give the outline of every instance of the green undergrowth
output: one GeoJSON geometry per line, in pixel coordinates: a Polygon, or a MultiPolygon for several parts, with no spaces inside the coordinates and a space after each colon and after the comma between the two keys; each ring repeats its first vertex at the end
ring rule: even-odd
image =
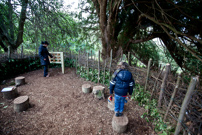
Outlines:
{"type": "Polygon", "coordinates": [[[150,97],[151,96],[149,92],[144,92],[144,88],[138,84],[137,83],[134,89],[135,93],[134,91],[132,98],[133,99],[138,102],[138,105],[144,107],[147,111],[140,117],[143,118],[148,122],[151,122],[155,127],[155,132],[159,133],[157,134],[160,135],[168,135],[173,134],[174,130],[175,130],[174,127],[171,126],[164,122],[163,123],[163,118],[160,114],[158,108],[157,110],[157,105],[158,103],[156,99],[151,99],[150,103],[149,101],[150,97]]]}
{"type": "MultiPolygon", "coordinates": [[[[24,73],[43,68],[41,65],[39,57],[31,57],[33,58],[17,59],[11,59],[5,62],[0,63],[0,82],[7,79],[11,78],[24,73]]],[[[65,67],[75,67],[74,62],[75,64],[74,60],[67,58],[65,58],[65,67]]],[[[49,67],[52,68],[57,68],[62,66],[59,64],[50,64],[49,67]]]]}
{"type": "MultiPolygon", "coordinates": [[[[166,123],[163,122],[163,119],[159,112],[159,111],[157,108],[157,100],[152,98],[150,102],[148,102],[150,98],[150,93],[148,92],[144,92],[144,88],[138,84],[136,84],[134,90],[132,97],[133,100],[138,101],[139,106],[143,107],[147,110],[149,110],[148,113],[146,112],[140,117],[143,118],[148,122],[152,122],[155,127],[155,132],[156,132],[160,135],[171,135],[174,131],[174,127],[170,126],[166,123]]],[[[89,68],[89,75],[87,74],[87,70],[85,67],[81,66],[82,67],[77,67],[77,75],[78,73],[81,77],[86,79],[87,80],[97,83],[98,81],[98,70],[89,68]]],[[[109,86],[109,80],[110,74],[107,70],[105,73],[105,82],[103,82],[104,75],[104,71],[100,71],[100,83],[104,84],[107,86],[109,86]]]]}
{"type": "MultiPolygon", "coordinates": [[[[77,70],[77,74],[79,74],[82,78],[86,78],[86,80],[91,81],[97,83],[98,83],[98,69],[95,69],[89,68],[89,72],[87,75],[87,69],[85,67],[81,66],[79,67],[78,65],[77,70]]],[[[109,86],[109,81],[110,73],[107,71],[105,71],[105,80],[104,77],[104,71],[100,71],[100,77],[99,75],[100,80],[99,78],[99,83],[106,84],[104,85],[109,86]]]]}

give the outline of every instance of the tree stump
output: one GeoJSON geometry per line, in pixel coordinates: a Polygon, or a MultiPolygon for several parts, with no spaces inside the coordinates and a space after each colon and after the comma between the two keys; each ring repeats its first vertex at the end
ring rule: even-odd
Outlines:
{"type": "Polygon", "coordinates": [[[3,94],[3,98],[8,99],[12,99],[16,98],[18,94],[17,89],[15,86],[9,86],[11,87],[7,87],[1,90],[3,91],[1,91],[3,94]]]}
{"type": "Polygon", "coordinates": [[[93,93],[96,98],[101,99],[105,99],[104,94],[105,87],[101,86],[94,86],[93,89],[93,93]]]}
{"type": "Polygon", "coordinates": [[[108,100],[108,108],[113,111],[114,111],[115,105],[114,101],[114,97],[113,96],[112,101],[109,102],[108,100]]]}
{"type": "Polygon", "coordinates": [[[18,86],[25,84],[25,77],[21,76],[20,77],[16,77],[15,80],[15,85],[18,86]]]}
{"type": "Polygon", "coordinates": [[[120,117],[116,117],[114,114],[112,121],[112,124],[113,130],[119,133],[123,133],[127,130],[127,126],[129,121],[127,116],[123,114],[124,115],[120,117]]]}
{"type": "Polygon", "coordinates": [[[82,88],[83,93],[91,93],[92,92],[91,85],[89,84],[84,84],[83,83],[82,88]]]}
{"type": "Polygon", "coordinates": [[[14,100],[14,111],[17,112],[21,112],[27,110],[29,107],[29,97],[27,96],[21,96],[17,98],[14,100]]]}

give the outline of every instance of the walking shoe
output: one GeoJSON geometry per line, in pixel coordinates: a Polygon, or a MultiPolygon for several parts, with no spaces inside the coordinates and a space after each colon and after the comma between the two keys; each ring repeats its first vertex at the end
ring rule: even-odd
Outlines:
{"type": "Polygon", "coordinates": [[[122,113],[117,114],[120,116],[121,116],[124,114],[122,113]]]}
{"type": "Polygon", "coordinates": [[[115,113],[115,116],[118,117],[119,117],[119,113],[115,113]]]}
{"type": "Polygon", "coordinates": [[[49,73],[48,75],[45,77],[49,77],[49,73]]]}

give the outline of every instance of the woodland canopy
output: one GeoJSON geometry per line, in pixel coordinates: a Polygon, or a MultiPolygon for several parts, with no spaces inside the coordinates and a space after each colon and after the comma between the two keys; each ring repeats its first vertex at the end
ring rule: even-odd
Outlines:
{"type": "Polygon", "coordinates": [[[80,13],[74,14],[77,19],[75,20],[73,16],[68,12],[64,12],[69,8],[64,8],[62,4],[54,1],[36,0],[2,0],[0,3],[0,46],[4,51],[8,51],[8,46],[10,46],[12,50],[16,50],[24,41],[29,41],[38,44],[43,38],[51,42],[56,47],[62,44],[64,46],[72,43],[78,41],[76,44],[83,42],[92,46],[98,44],[101,39],[102,53],[102,58],[109,57],[110,51],[113,48],[113,58],[118,58],[123,54],[131,53],[131,58],[134,57],[146,65],[151,57],[157,67],[159,63],[158,46],[151,39],[159,38],[168,55],[174,60],[181,69],[197,74],[202,72],[202,42],[201,38],[202,30],[202,0],[84,0],[80,1],[79,6],[80,13]],[[82,17],[83,13],[88,13],[87,17],[82,17]],[[95,38],[91,38],[93,34],[95,38]]]}

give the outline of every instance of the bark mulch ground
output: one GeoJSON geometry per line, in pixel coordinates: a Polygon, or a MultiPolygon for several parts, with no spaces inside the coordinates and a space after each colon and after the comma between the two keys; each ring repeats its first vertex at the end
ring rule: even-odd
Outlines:
{"type": "MultiPolygon", "coordinates": [[[[13,100],[7,100],[2,98],[2,92],[0,95],[0,134],[3,135],[72,135],[94,135],[98,134],[107,135],[114,135],[119,134],[113,131],[111,123],[114,112],[109,110],[107,106],[107,98],[103,100],[99,100],[95,98],[92,94],[83,94],[81,88],[83,84],[88,83],[94,86],[99,85],[92,82],[86,81],[75,74],[75,69],[66,68],[66,74],[62,74],[60,68],[51,69],[51,75],[48,79],[43,77],[43,70],[38,70],[27,73],[20,75],[26,77],[26,84],[18,87],[17,89],[20,95],[20,96],[25,95],[29,96],[31,107],[26,111],[19,113],[15,113],[13,107],[13,100]]],[[[150,124],[140,117],[145,111],[143,108],[139,107],[135,101],[129,101],[125,106],[124,113],[128,116],[129,122],[127,132],[123,135],[151,135],[155,134],[150,124]]],[[[0,89],[2,89],[10,84],[14,83],[14,79],[6,80],[6,84],[0,85],[0,89]]],[[[110,94],[106,86],[106,92],[105,96],[107,97],[110,94]]]]}

